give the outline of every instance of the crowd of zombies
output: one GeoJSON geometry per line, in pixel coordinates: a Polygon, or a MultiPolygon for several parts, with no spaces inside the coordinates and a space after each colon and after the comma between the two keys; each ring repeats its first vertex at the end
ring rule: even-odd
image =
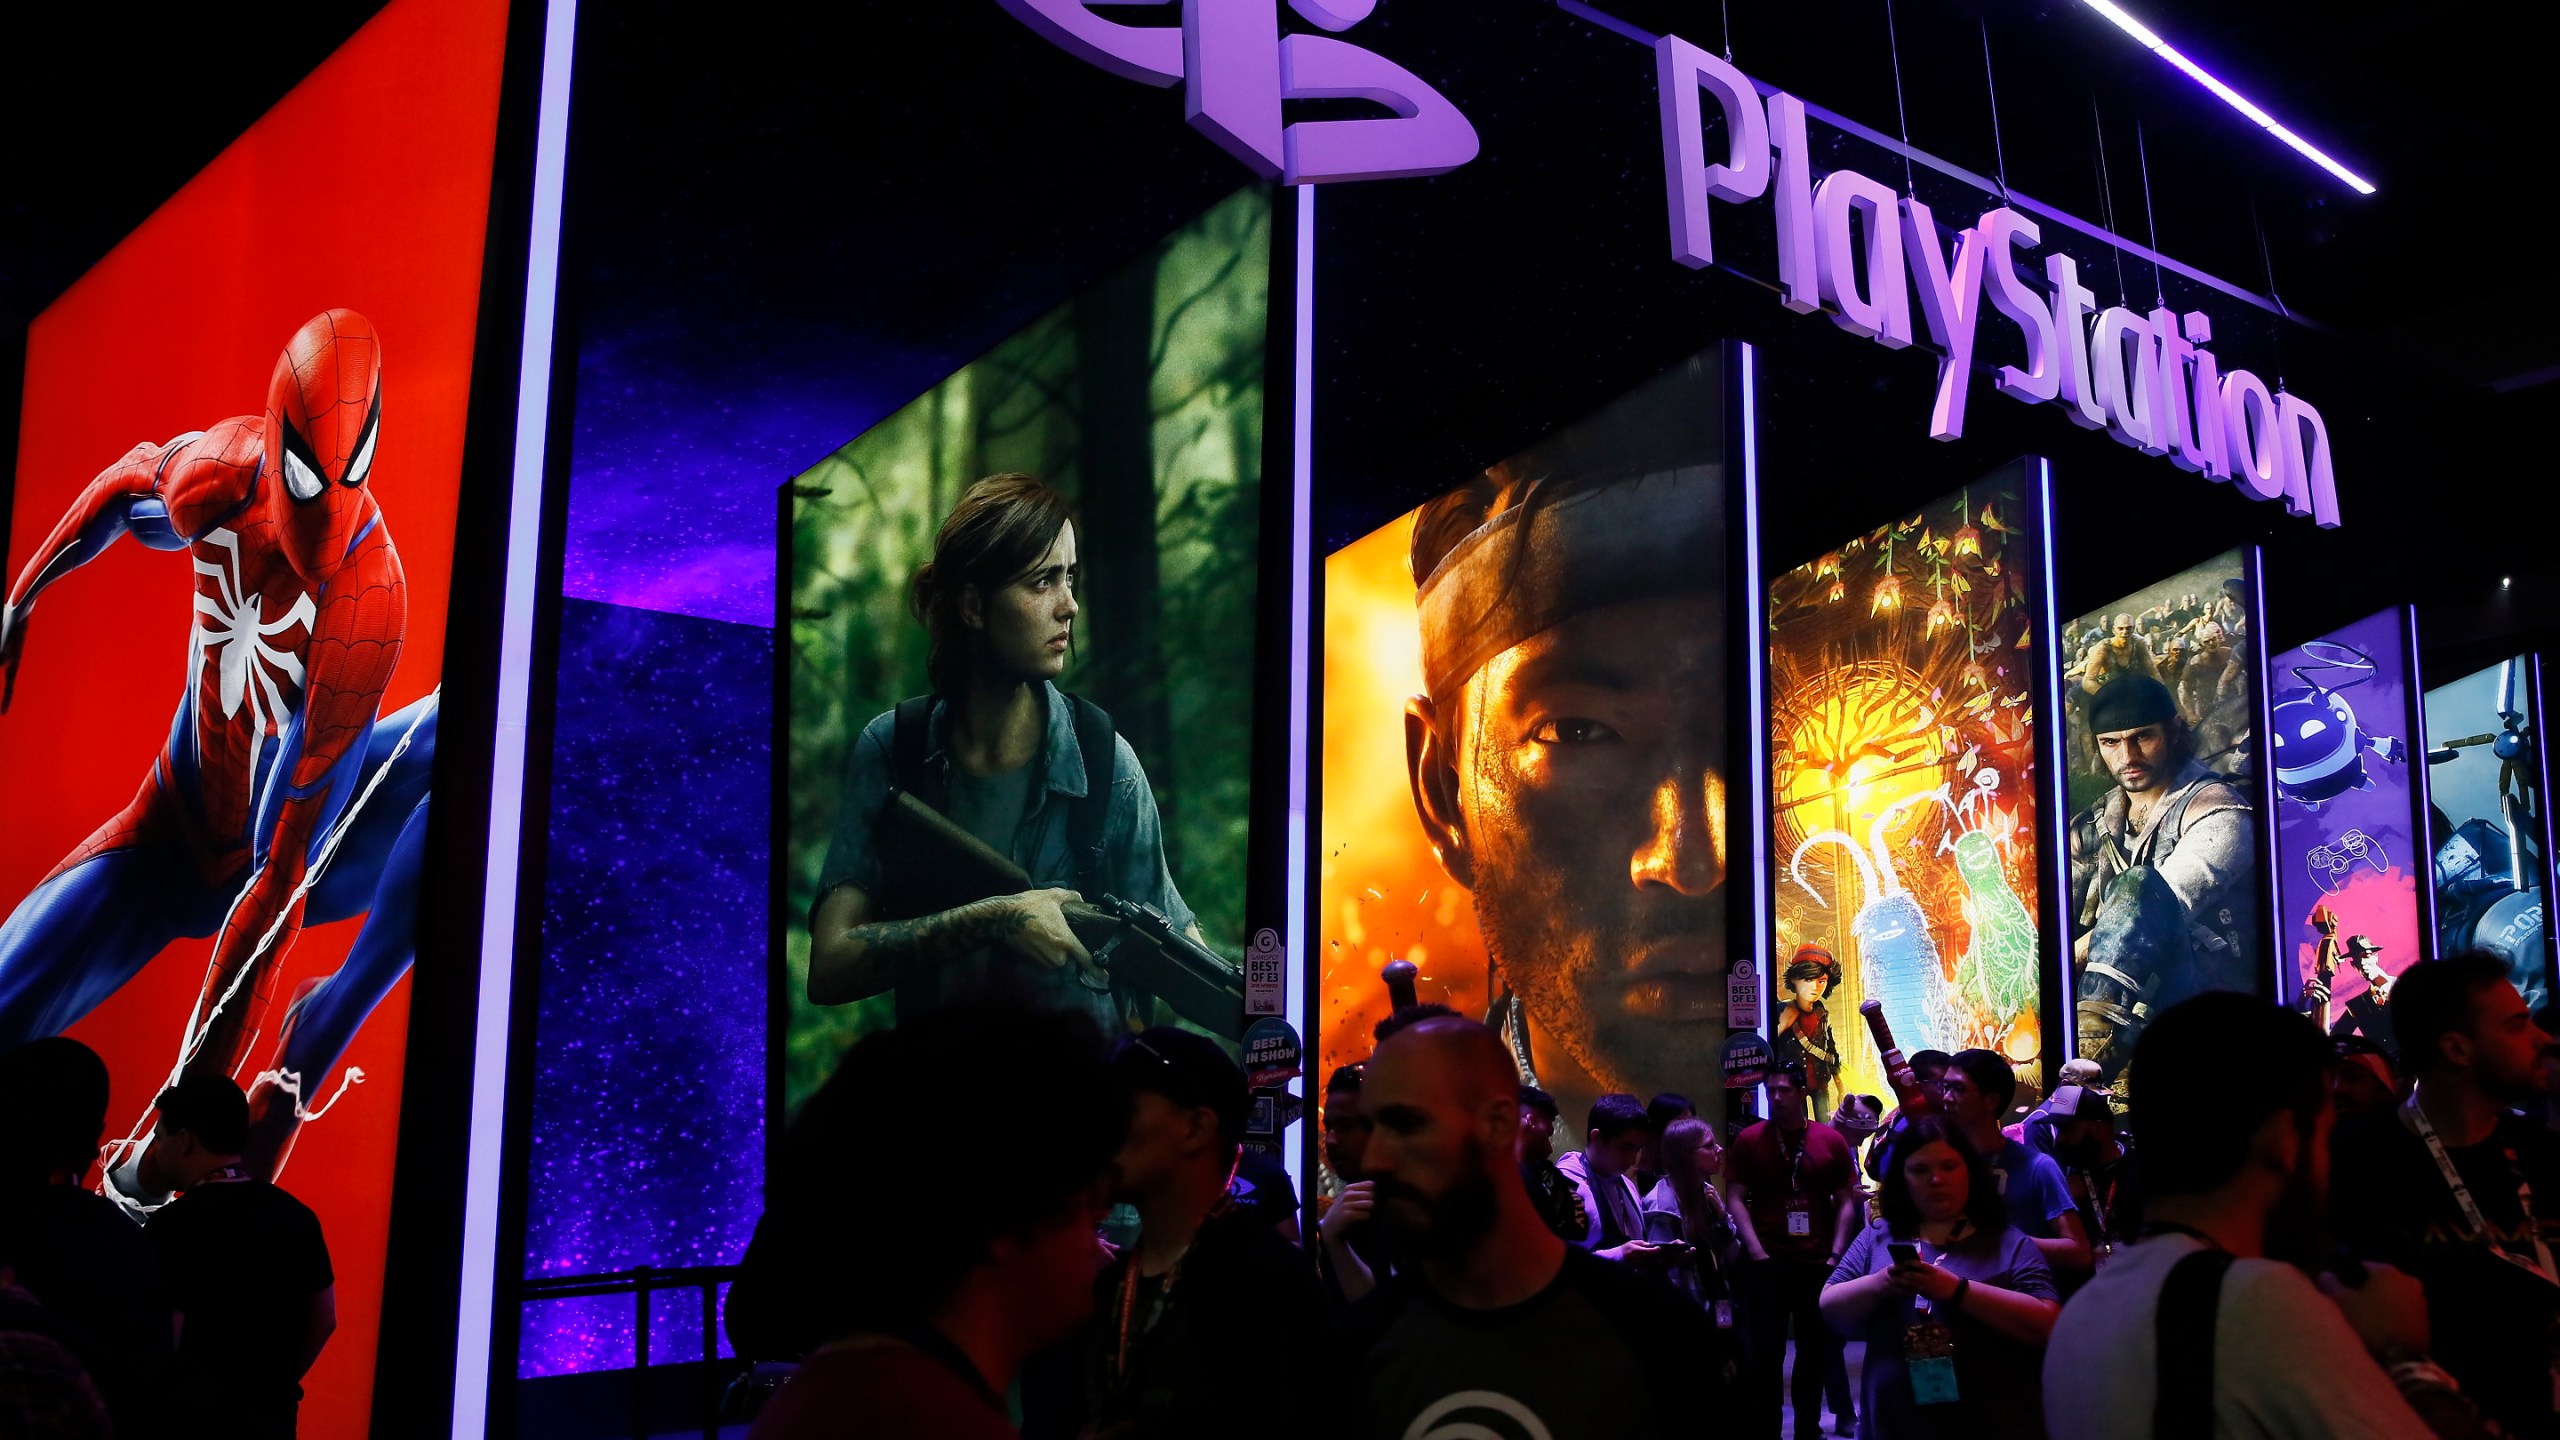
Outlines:
{"type": "Polygon", "coordinates": [[[2463,956],[2411,965],[2389,996],[2397,1048],[2326,1035],[2299,1013],[2241,993],[2207,992],[2157,1015],[2114,1082],[2080,1061],[2030,1110],[2000,1056],[1923,1052],[1899,1107],[1854,1093],[1817,1116],[1800,1071],[1780,1066],[1766,1083],[1766,1115],[1727,1134],[1679,1096],[1608,1095],[1565,1117],[1494,1030],[1433,1004],[1400,1011],[1379,1027],[1372,1053],[1323,1077],[1316,1224],[1300,1235],[1286,1178],[1243,1147],[1248,1088],[1223,1047],[1186,1030],[1151,1029],[1104,1048],[1081,1019],[1031,1011],[952,1011],[864,1040],[795,1121],[727,1323],[769,1382],[755,1436],[1165,1437],[1782,1437],[2291,1437],[2558,1436],[2560,1293],[2548,1216],[2560,1202],[2559,1048],[2491,958],[2463,956]],[[992,1170],[919,1164],[915,1136],[1002,1131],[992,1170]]]}
{"type": "Polygon", "coordinates": [[[2174,698],[2179,717],[2196,737],[2196,754],[2213,768],[2230,770],[2229,755],[2244,745],[2253,729],[2250,684],[2252,635],[2243,581],[2233,579],[2216,595],[2190,593],[2140,611],[2117,612],[2105,629],[2091,627],[2075,639],[2076,659],[2066,668],[2066,719],[2075,767],[2092,776],[2106,775],[2088,718],[2088,701],[2113,680],[2134,676],[2161,682],[2174,698]]]}

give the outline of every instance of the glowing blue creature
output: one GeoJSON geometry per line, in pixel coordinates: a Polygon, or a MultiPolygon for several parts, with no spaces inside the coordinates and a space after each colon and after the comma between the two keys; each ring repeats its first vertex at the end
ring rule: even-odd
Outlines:
{"type": "Polygon", "coordinates": [[[1790,864],[1791,879],[1828,909],[1828,902],[1803,878],[1801,868],[1807,850],[1824,842],[1840,846],[1864,881],[1863,899],[1849,927],[1856,942],[1864,997],[1882,1002],[1898,1034],[1909,1034],[1913,1048],[1962,1049],[1960,1018],[1925,914],[1917,899],[1904,888],[1884,840],[1892,821],[1910,805],[1945,802],[1944,790],[1906,798],[1888,807],[1874,819],[1866,846],[1841,830],[1824,830],[1808,836],[1796,850],[1790,864]]]}

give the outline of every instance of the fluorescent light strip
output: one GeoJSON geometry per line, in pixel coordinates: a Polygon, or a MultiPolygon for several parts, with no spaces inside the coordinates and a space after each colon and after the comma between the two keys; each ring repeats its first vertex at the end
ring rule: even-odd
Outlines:
{"type": "Polygon", "coordinates": [[[1767,840],[1775,831],[1769,805],[1769,712],[1765,701],[1768,605],[1762,574],[1757,464],[1756,405],[1756,351],[1749,343],[1736,341],[1733,348],[1739,371],[1739,412],[1745,573],[1738,590],[1757,610],[1751,622],[1740,628],[1747,639],[1746,686],[1749,721],[1747,783],[1760,802],[1753,807],[1760,834],[1746,845],[1752,857],[1753,887],[1750,918],[1754,949],[1768,955],[1762,995],[1779,994],[1772,889],[1767,840]]]}
{"type": "MultiPolygon", "coordinates": [[[[2272,778],[2272,769],[2261,756],[2263,872],[2267,901],[2262,919],[2267,935],[2278,938],[2271,948],[2274,971],[2274,994],[2288,1006],[2299,998],[2298,957],[2289,941],[2281,883],[2283,865],[2279,816],[2280,794],[2272,778]]],[[[2247,546],[2246,566],[2250,577],[2252,638],[2255,655],[2253,678],[2257,689],[2257,734],[2272,736],[2272,657],[2264,638],[2270,634],[2263,548],[2253,543],[2247,546]]]]}
{"type": "MultiPolygon", "coordinates": [[[[2541,798],[2538,833],[2531,837],[2541,846],[2541,862],[2530,878],[2539,886],[2547,914],[2551,892],[2553,844],[2552,821],[2548,799],[2551,794],[2550,745],[2537,728],[2534,760],[2538,785],[2536,796],[2541,798]]],[[[2539,652],[2525,657],[2530,712],[2527,717],[2528,725],[2538,727],[2545,712],[2544,664],[2539,652]]],[[[2543,961],[2548,986],[2552,972],[2554,936],[2546,926],[2543,961]]],[[[2522,856],[2511,861],[2519,872],[2524,871],[2522,856]]]]}
{"type": "Polygon", "coordinates": [[[549,0],[545,23],[504,590],[483,922],[465,1180],[465,1209],[458,1303],[452,1435],[458,1440],[479,1440],[487,1429],[512,982],[519,901],[519,868],[531,664],[554,333],[569,94],[574,55],[576,0],[549,0]]]}
{"type": "MultiPolygon", "coordinates": [[[[2434,834],[2431,779],[2425,757],[2428,741],[2425,731],[2425,695],[2415,605],[2403,605],[2402,628],[2407,667],[2404,733],[2415,738],[2408,748],[2413,752],[2415,799],[2411,820],[2420,848],[2418,854],[2430,863],[2415,867],[2419,878],[2415,887],[2421,929],[2419,955],[2423,958],[2441,958],[2437,898],[2432,879],[2432,859],[2442,839],[2434,834]]],[[[2521,856],[2510,863],[2521,866],[2521,856]]]]}
{"type": "Polygon", "coordinates": [[[2062,922],[2052,980],[2064,1001],[2064,1037],[2047,1037],[2046,1044],[2056,1055],[2079,1056],[2071,1003],[2075,996],[2070,929],[2072,887],[2069,851],[2068,750],[2061,675],[2065,642],[2058,611],[2053,474],[2050,460],[2039,456],[2032,461],[2033,522],[2039,526],[2042,572],[2038,582],[2041,602],[2036,620],[2047,639],[2039,670],[2045,682],[2047,720],[2034,738],[2045,753],[2041,758],[2039,803],[2053,818],[2049,826],[2039,826],[2058,841],[2046,857],[2045,883],[2054,886],[2053,910],[2062,922]]]}
{"type": "MultiPolygon", "coordinates": [[[[1313,1035],[1313,1017],[1305,1012],[1305,981],[1310,940],[1306,930],[1308,810],[1307,792],[1309,680],[1311,669],[1311,443],[1313,308],[1316,185],[1293,187],[1296,210],[1292,416],[1291,605],[1289,707],[1288,853],[1284,898],[1286,1007],[1295,1013],[1301,1035],[1313,1035]]],[[[1301,1146],[1289,1144],[1280,1147],[1299,1194],[1309,1194],[1303,1180],[1301,1146]]],[[[1304,1065],[1308,1098],[1315,1099],[1313,1053],[1304,1065]]],[[[1311,1106],[1304,1124],[1316,1125],[1311,1106]]]]}
{"type": "Polygon", "coordinates": [[[2110,0],[2083,0],[2092,9],[2292,149],[2315,163],[2360,194],[2376,194],[2376,187],[2335,160],[2274,119],[2271,115],[2183,54],[2110,0]]]}

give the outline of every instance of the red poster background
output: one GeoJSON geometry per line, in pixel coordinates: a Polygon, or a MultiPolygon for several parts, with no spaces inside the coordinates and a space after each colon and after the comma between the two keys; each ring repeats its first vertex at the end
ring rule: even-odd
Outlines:
{"type": "MultiPolygon", "coordinates": [[[[261,410],[275,358],[301,323],[333,306],[364,312],[383,338],[385,428],[371,482],[407,572],[407,644],[381,709],[385,715],[429,692],[439,679],[506,24],[505,0],[396,0],[37,318],[30,328],[7,574],[13,578],[87,481],[130,448],[261,410]]],[[[0,907],[13,907],[60,859],[131,798],[165,738],[184,680],[193,587],[186,554],[153,552],[127,541],[52,588],[30,625],[13,709],[0,720],[0,907]]],[[[405,980],[368,1020],[342,1062],[368,1077],[302,1134],[281,1183],[319,1213],[336,1267],[340,1327],[307,1380],[301,1434],[323,1440],[367,1431],[409,1007],[405,980]]],[[[168,1072],[210,954],[211,940],[178,942],[70,1032],[104,1055],[114,1076],[109,1138],[122,1137],[168,1072]]],[[[286,957],[277,996],[341,961],[360,920],[306,931],[286,957]]],[[[155,104],[183,104],[188,87],[222,83],[218,56],[193,73],[154,78],[155,104]]]]}

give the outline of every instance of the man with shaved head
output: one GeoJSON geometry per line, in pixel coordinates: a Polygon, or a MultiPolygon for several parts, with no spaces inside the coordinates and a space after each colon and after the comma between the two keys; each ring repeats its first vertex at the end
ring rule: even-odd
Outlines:
{"type": "Polygon", "coordinates": [[[1356,1434],[1389,1440],[1427,1433],[1545,1434],[1555,1440],[1657,1440],[1705,1434],[1719,1401],[1698,1363],[1715,1339],[1705,1315],[1664,1285],[1567,1245],[1540,1219],[1514,1160],[1521,1119],[1517,1065],[1501,1039],[1483,1025],[1455,1016],[1427,1019],[1387,1038],[1365,1068],[1364,1101],[1375,1128],[1362,1161],[1381,1215],[1419,1265],[1392,1278],[1345,1317],[1343,1374],[1352,1388],[1338,1410],[1357,1416],[1356,1434]]]}

